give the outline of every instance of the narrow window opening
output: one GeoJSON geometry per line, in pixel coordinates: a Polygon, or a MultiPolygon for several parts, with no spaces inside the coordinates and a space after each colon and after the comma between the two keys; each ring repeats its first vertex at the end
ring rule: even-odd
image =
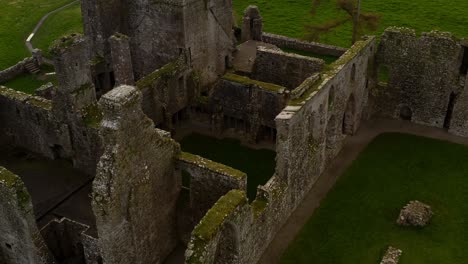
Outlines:
{"type": "Polygon", "coordinates": [[[400,113],[400,117],[402,120],[411,121],[412,119],[412,110],[407,106],[403,106],[402,108],[401,106],[400,113]]]}
{"type": "Polygon", "coordinates": [[[462,63],[460,69],[460,74],[465,75],[468,73],[468,47],[463,47],[463,56],[462,63]]]}
{"type": "Polygon", "coordinates": [[[457,96],[453,91],[450,96],[447,111],[444,122],[444,127],[445,129],[449,129],[450,127],[453,114],[454,107],[456,103],[457,97],[457,96]]]}

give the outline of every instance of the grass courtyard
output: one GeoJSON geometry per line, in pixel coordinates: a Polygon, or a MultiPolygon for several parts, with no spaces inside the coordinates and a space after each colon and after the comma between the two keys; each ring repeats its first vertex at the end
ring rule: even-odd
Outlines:
{"type": "Polygon", "coordinates": [[[341,178],[327,196],[282,257],[281,263],[348,264],[348,263],[373,264],[379,262],[387,246],[391,245],[404,250],[400,264],[424,263],[429,264],[465,264],[468,257],[468,202],[468,147],[431,139],[401,134],[382,134],[369,145],[341,178]],[[430,224],[422,229],[398,227],[395,222],[401,208],[411,200],[419,200],[430,205],[435,214],[430,224]]]}
{"type": "Polygon", "coordinates": [[[247,195],[252,202],[255,198],[257,186],[265,184],[274,174],[276,164],[275,159],[276,154],[274,151],[263,149],[252,149],[241,145],[238,140],[230,139],[218,139],[198,134],[191,134],[183,139],[180,143],[183,151],[202,156],[203,157],[232,167],[247,173],[248,177],[247,195]]]}

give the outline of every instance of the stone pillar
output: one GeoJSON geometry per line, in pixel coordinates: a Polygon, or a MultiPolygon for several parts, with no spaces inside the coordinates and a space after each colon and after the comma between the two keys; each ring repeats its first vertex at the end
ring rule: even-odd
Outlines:
{"type": "Polygon", "coordinates": [[[54,63],[59,84],[53,99],[53,113],[59,122],[68,127],[69,135],[71,142],[70,146],[63,146],[66,153],[70,153],[75,167],[91,175],[95,173],[97,159],[100,155],[100,141],[97,132],[97,127],[99,124],[101,115],[97,107],[95,88],[92,82],[90,68],[87,43],[81,34],[73,34],[55,41],[51,49],[51,53],[54,57],[54,63]]]}
{"type": "Polygon", "coordinates": [[[34,49],[32,52],[32,56],[35,60],[38,66],[41,66],[43,63],[43,59],[42,50],[38,49],[34,49]]]}
{"type": "Polygon", "coordinates": [[[256,6],[250,5],[244,12],[243,22],[242,29],[242,35],[241,39],[243,43],[244,42],[250,40],[261,41],[262,39],[263,25],[263,20],[260,14],[258,7],[256,6]]]}
{"type": "Polygon", "coordinates": [[[99,162],[96,177],[93,183],[92,208],[95,214],[100,247],[104,263],[122,264],[133,263],[162,263],[178,242],[178,238],[176,226],[176,204],[181,188],[181,179],[174,176],[176,156],[180,153],[180,146],[171,139],[167,132],[154,128],[154,124],[143,112],[141,108],[142,95],[140,91],[134,87],[128,86],[118,86],[100,98],[100,107],[104,114],[100,129],[100,135],[104,144],[104,152],[99,162]]]}
{"type": "Polygon", "coordinates": [[[37,227],[34,215],[30,196],[25,187],[21,179],[16,175],[0,166],[0,263],[5,264],[44,264],[55,263],[53,258],[46,247],[37,227]]]}
{"type": "Polygon", "coordinates": [[[129,38],[125,35],[117,33],[110,37],[109,40],[111,48],[112,61],[114,73],[116,83],[115,86],[126,85],[134,85],[135,81],[134,78],[132,62],[130,48],[129,38]]]}
{"type": "Polygon", "coordinates": [[[88,106],[96,102],[96,98],[94,86],[92,82],[90,68],[87,43],[84,37],[78,34],[72,34],[56,40],[51,48],[51,52],[54,57],[54,63],[59,86],[58,92],[66,97],[65,99],[71,104],[72,109],[63,109],[67,111],[79,110],[88,106]]]}

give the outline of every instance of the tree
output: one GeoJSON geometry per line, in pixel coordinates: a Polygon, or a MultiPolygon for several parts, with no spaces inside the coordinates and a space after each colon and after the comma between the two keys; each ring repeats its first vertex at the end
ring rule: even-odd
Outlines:
{"type": "MultiPolygon", "coordinates": [[[[346,12],[348,16],[338,19],[331,20],[319,25],[306,25],[305,28],[306,33],[305,38],[309,40],[313,40],[316,41],[320,39],[320,35],[324,34],[341,25],[349,21],[352,23],[353,28],[352,39],[353,45],[361,34],[366,30],[373,31],[377,30],[380,20],[381,16],[378,14],[370,12],[361,12],[361,0],[337,0],[337,7],[342,10],[346,12]]],[[[314,15],[315,13],[316,5],[314,5],[311,14],[314,15]]]]}

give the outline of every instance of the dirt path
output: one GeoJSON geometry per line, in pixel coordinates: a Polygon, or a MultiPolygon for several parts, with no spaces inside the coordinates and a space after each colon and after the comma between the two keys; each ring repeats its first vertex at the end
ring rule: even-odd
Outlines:
{"type": "MultiPolygon", "coordinates": [[[[32,32],[25,41],[25,44],[29,51],[29,52],[33,53],[31,52],[35,49],[34,48],[31,41],[37,32],[41,27],[45,21],[50,15],[61,11],[64,9],[65,9],[78,2],[78,0],[75,0],[71,2],[46,14],[44,15],[36,25],[32,32]]],[[[51,61],[45,58],[44,59],[45,61],[50,64],[52,63],[51,61]]]]}
{"type": "Polygon", "coordinates": [[[468,138],[459,137],[449,134],[445,130],[413,124],[405,121],[393,120],[372,120],[363,123],[356,135],[349,138],[341,152],[330,165],[307,195],[303,201],[293,213],[285,224],[277,234],[274,240],[272,241],[259,262],[261,264],[270,264],[279,263],[282,254],[300,231],[302,227],[312,215],[315,209],[319,206],[321,201],[332,187],[337,180],[348,168],[364,149],[374,138],[380,134],[390,132],[396,132],[410,134],[443,140],[468,146],[468,138]]]}

